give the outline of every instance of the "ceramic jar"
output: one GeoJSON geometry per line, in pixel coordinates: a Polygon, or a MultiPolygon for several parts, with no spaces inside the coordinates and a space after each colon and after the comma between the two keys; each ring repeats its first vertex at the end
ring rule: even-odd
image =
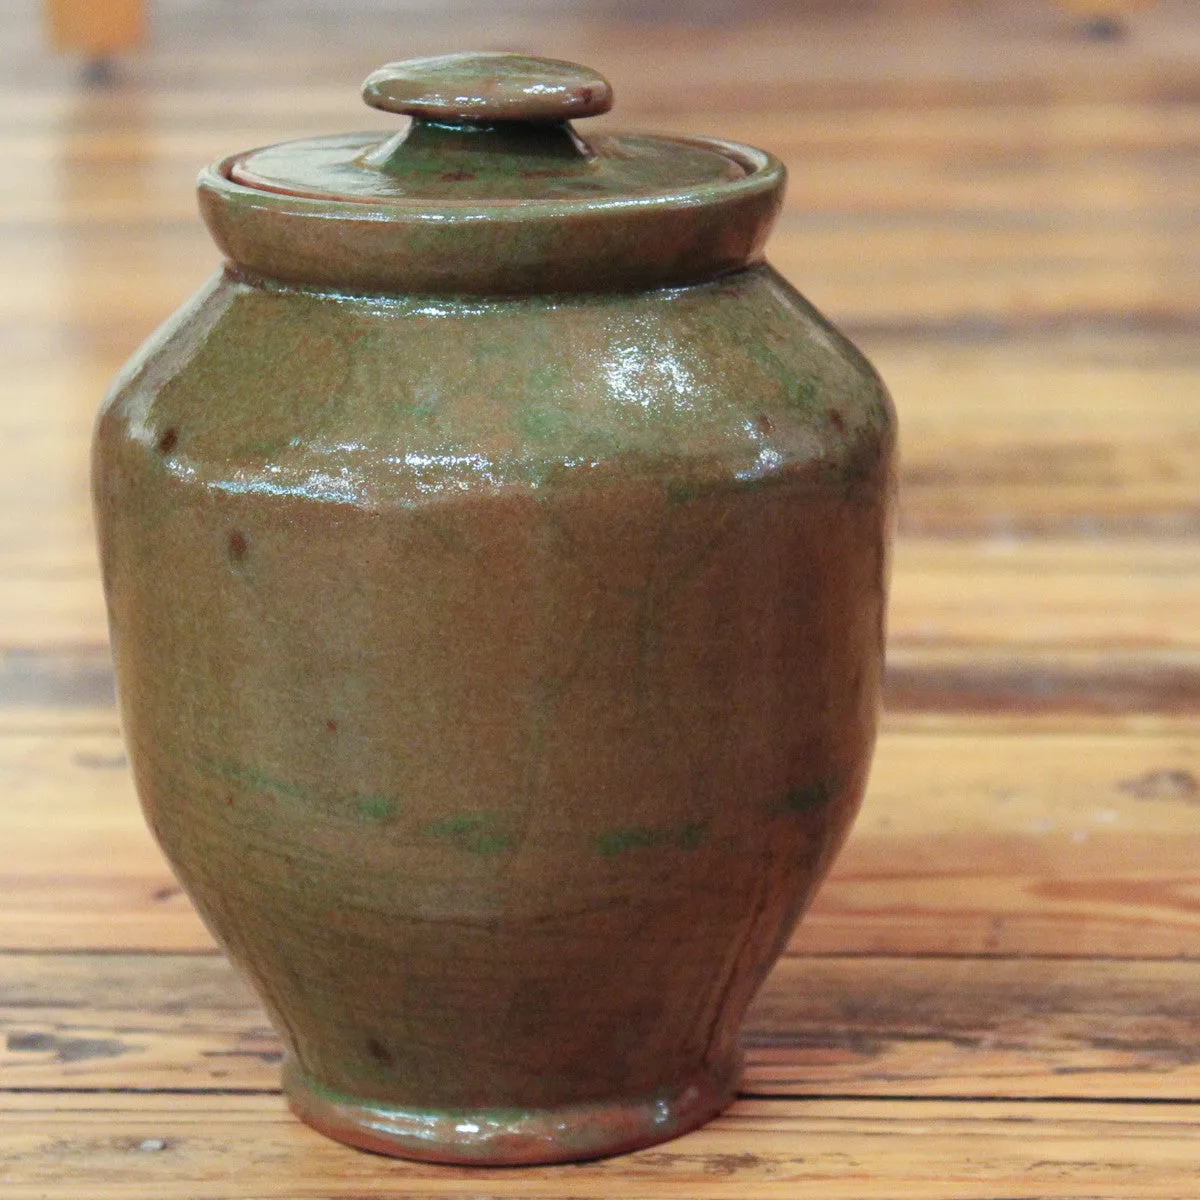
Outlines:
{"type": "Polygon", "coordinates": [[[785,185],[782,165],[763,151],[714,139],[580,134],[567,121],[609,108],[609,84],[581,66],[507,55],[472,55],[390,64],[367,79],[367,102],[413,119],[402,132],[310,139],[232,156],[201,174],[200,205],[226,266],[133,357],[104,403],[94,438],[94,492],[124,729],[146,818],[201,916],[260,995],[286,1048],[286,1095],[302,1119],[338,1139],[381,1152],[458,1163],[534,1163],[602,1155],[666,1140],[710,1118],[732,1099],[739,1077],[738,1023],[842,843],[861,798],[874,739],[883,647],[894,428],[889,396],[868,362],[761,257],[785,185]]]}

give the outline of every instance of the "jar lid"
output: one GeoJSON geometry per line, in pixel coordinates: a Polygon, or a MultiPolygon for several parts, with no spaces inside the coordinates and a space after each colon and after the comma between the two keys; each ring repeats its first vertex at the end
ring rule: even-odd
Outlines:
{"type": "Polygon", "coordinates": [[[407,127],[392,135],[360,133],[293,141],[232,155],[203,172],[199,184],[202,213],[225,256],[251,273],[291,283],[365,291],[498,293],[590,290],[682,284],[708,279],[758,261],[783,194],[784,167],[763,151],[715,139],[633,135],[580,136],[569,121],[609,111],[613,91],[603,76],[576,64],[506,53],[454,54],[387,64],[367,77],[362,96],[374,108],[412,118],[407,127]]]}

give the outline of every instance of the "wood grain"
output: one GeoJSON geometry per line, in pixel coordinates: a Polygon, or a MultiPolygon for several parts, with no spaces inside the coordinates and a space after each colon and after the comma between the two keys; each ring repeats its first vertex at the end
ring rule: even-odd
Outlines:
{"type": "MultiPolygon", "coordinates": [[[[853,835],[792,944],[796,952],[895,954],[1049,954],[1073,956],[1200,957],[1200,874],[1193,833],[1200,813],[1200,746],[1193,733],[1070,733],[888,732],[880,741],[868,796],[853,835]]],[[[0,949],[201,950],[213,944],[178,889],[145,827],[133,793],[123,746],[114,733],[55,733],[0,736],[0,888],[7,900],[0,912],[0,949]]]]}
{"type": "Polygon", "coordinates": [[[566,1167],[523,1169],[442,1168],[384,1160],[334,1145],[293,1120],[278,1096],[173,1095],[37,1096],[0,1094],[0,1180],[13,1200],[114,1200],[152,1195],[157,1200],[319,1200],[383,1197],[533,1200],[542,1197],[606,1200],[616,1195],[655,1200],[685,1196],[693,1200],[790,1200],[807,1196],[836,1200],[1047,1200],[1115,1197],[1192,1200],[1200,1134],[1191,1107],[1111,1103],[1056,1104],[917,1100],[741,1100],[703,1131],[628,1157],[566,1167]]]}
{"type": "MultiPolygon", "coordinates": [[[[1200,527],[1200,495],[1194,485],[1200,463],[1200,335],[1181,334],[1005,336],[997,346],[980,330],[911,339],[871,331],[863,340],[896,396],[902,435],[899,571],[919,566],[918,549],[908,550],[907,539],[956,539],[1012,551],[1033,540],[1056,544],[1055,553],[1104,555],[1108,541],[1152,543],[1159,566],[1173,550],[1161,541],[1172,538],[1186,557],[1200,527]],[[1074,550],[1059,551],[1066,542],[1083,543],[1074,550]]],[[[51,339],[12,352],[8,378],[13,394],[24,401],[0,412],[0,430],[9,446],[22,448],[0,482],[0,561],[3,571],[49,582],[67,575],[95,578],[95,562],[86,475],[92,413],[120,360],[183,293],[163,299],[140,328],[129,327],[119,348],[97,348],[81,335],[61,344],[51,339]]],[[[1114,560],[1113,569],[1136,572],[1137,559],[1114,560]]]]}
{"type": "MultiPolygon", "coordinates": [[[[743,1033],[748,1055],[743,1093],[759,1097],[829,1096],[957,1096],[966,1098],[1200,1100],[1200,963],[1193,961],[813,956],[790,955],[779,961],[752,1010],[743,1033]]],[[[212,955],[0,955],[0,1075],[6,1087],[26,1091],[67,1087],[75,1091],[273,1091],[279,1086],[280,1046],[260,1007],[223,957],[212,955]]]]}
{"type": "MultiPolygon", "coordinates": [[[[1024,323],[1061,320],[1102,322],[1125,313],[1152,324],[1166,313],[1194,312],[1200,287],[1196,281],[1195,224],[1187,217],[1124,224],[1098,219],[1083,227],[1071,214],[1033,222],[1018,215],[968,218],[962,213],[945,213],[940,222],[880,213],[820,218],[788,207],[771,242],[770,261],[821,309],[834,314],[850,329],[867,326],[911,332],[957,321],[1024,323]],[[1097,258],[1097,242],[1105,245],[1105,256],[1097,258]]],[[[78,180],[51,179],[47,185],[79,196],[64,203],[64,225],[42,232],[32,199],[14,199],[4,250],[23,282],[20,290],[0,293],[0,323],[12,328],[50,323],[61,305],[61,282],[41,273],[47,255],[64,255],[106,230],[116,232],[129,255],[118,263],[97,244],[83,255],[70,281],[74,328],[103,336],[121,319],[143,337],[197,287],[218,263],[210,244],[197,228],[189,177],[207,160],[199,157],[171,180],[166,212],[160,183],[140,179],[138,189],[119,189],[111,179],[90,190],[87,178],[104,170],[95,166],[78,180]],[[125,224],[133,223],[153,234],[154,275],[138,278],[137,269],[148,257],[131,253],[152,238],[132,235],[125,224]],[[104,306],[104,294],[121,301],[118,311],[104,306]]]]}
{"type": "Polygon", "coordinates": [[[161,2],[149,47],[120,61],[109,89],[81,87],[77,62],[47,56],[36,3],[0,7],[0,258],[0,379],[0,1030],[0,1194],[20,1200],[134,1200],[431,1196],[1057,1200],[1194,1200],[1200,1151],[1200,869],[1196,852],[1200,802],[1200,491],[1200,18],[1190,2],[898,0],[841,5],[770,0],[609,3],[467,0],[451,5],[289,0],[161,2]],[[747,1097],[706,1131],[627,1159],[542,1171],[466,1172],[400,1164],[340,1149],[292,1121],[277,1094],[278,1043],[180,893],[141,821],[117,729],[85,479],[94,407],[120,363],[217,265],[197,217],[192,182],[200,164],[244,146],[364,125],[356,83],[383,58],[461,49],[466,31],[476,44],[591,61],[614,80],[618,111],[594,125],[717,134],[770,147],[787,161],[792,184],[771,250],[774,263],[869,352],[894,393],[902,422],[902,477],[884,733],[862,818],[826,886],[748,1021],[747,1097]]]}
{"type": "MultiPolygon", "coordinates": [[[[889,618],[890,647],[894,654],[911,656],[924,649],[1039,651],[1049,654],[1089,651],[1102,655],[1172,653],[1183,663],[1200,648],[1200,627],[1193,617],[1200,608],[1200,542],[1125,539],[1111,543],[1061,539],[968,541],[911,538],[896,546],[889,618]]],[[[74,649],[94,655],[107,635],[102,594],[89,547],[87,564],[0,575],[0,647],[14,653],[36,645],[61,656],[74,649]]]]}

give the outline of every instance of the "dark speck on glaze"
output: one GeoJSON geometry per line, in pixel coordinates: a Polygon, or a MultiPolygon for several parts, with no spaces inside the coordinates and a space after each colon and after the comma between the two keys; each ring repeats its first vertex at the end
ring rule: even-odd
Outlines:
{"type": "Polygon", "coordinates": [[[366,1045],[368,1053],[375,1062],[382,1066],[391,1066],[394,1060],[392,1055],[385,1045],[377,1038],[372,1037],[367,1040],[366,1045]]]}

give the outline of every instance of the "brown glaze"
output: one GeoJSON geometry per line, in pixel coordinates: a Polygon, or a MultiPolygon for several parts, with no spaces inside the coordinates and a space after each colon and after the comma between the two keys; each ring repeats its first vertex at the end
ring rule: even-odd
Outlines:
{"type": "MultiPolygon", "coordinates": [[[[496,182],[477,170],[466,171],[476,196],[463,197],[463,184],[443,177],[463,172],[463,167],[446,168],[461,152],[432,160],[423,155],[412,201],[396,201],[392,181],[381,170],[348,197],[349,182],[339,178],[334,196],[316,193],[308,176],[293,191],[282,191],[273,159],[270,179],[255,170],[265,163],[260,156],[235,155],[200,172],[198,201],[209,230],[226,257],[255,276],[334,291],[490,295],[640,289],[697,283],[759,263],[782,198],[785,175],[782,165],[764,152],[711,139],[671,139],[672,144],[701,151],[703,164],[715,159],[738,166],[737,176],[691,178],[686,186],[622,199],[593,192],[577,171],[559,172],[559,186],[536,200],[529,188],[546,168],[524,166],[525,175],[496,182]]],[[[384,143],[369,135],[345,135],[335,148],[342,160],[357,161],[384,143]]],[[[653,155],[658,139],[625,138],[645,155],[653,155]]],[[[515,155],[516,165],[539,156],[515,155]]]]}
{"type": "Polygon", "coordinates": [[[882,652],[894,430],[888,394],[863,358],[766,266],[682,287],[551,295],[357,294],[291,286],[230,268],[151,340],[118,380],[97,423],[94,484],[124,722],[147,819],[200,912],[257,988],[288,1048],[288,1095],[304,1119],[346,1141],[387,1152],[458,1162],[540,1162],[610,1153],[674,1136],[718,1111],[732,1093],[740,1018],[844,839],[863,791],[874,736],[882,652]]]}
{"type": "Polygon", "coordinates": [[[715,1074],[706,1070],[648,1095],[563,1105],[547,1109],[498,1108],[417,1110],[333,1094],[288,1060],[284,1067],[284,1084],[290,1107],[301,1119],[326,1135],[366,1150],[424,1161],[495,1166],[545,1164],[589,1159],[639,1149],[680,1136],[713,1118],[732,1101],[742,1067],[739,1054],[715,1074]]]}

